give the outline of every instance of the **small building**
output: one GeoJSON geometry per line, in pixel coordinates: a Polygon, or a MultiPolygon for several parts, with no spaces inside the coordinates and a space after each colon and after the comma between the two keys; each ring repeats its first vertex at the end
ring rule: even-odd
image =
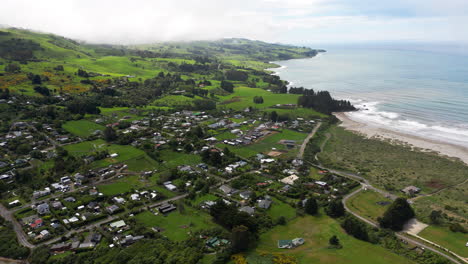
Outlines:
{"type": "Polygon", "coordinates": [[[50,250],[55,253],[62,252],[69,250],[71,247],[71,243],[59,243],[51,246],[50,250]]]}
{"type": "Polygon", "coordinates": [[[249,206],[244,206],[239,209],[240,212],[244,212],[250,215],[253,215],[255,211],[255,209],[249,206]]]}
{"type": "Polygon", "coordinates": [[[421,190],[420,188],[413,186],[408,186],[401,190],[401,191],[407,195],[412,196],[420,192],[421,190]]]}
{"type": "Polygon", "coordinates": [[[170,204],[164,204],[160,206],[159,205],[158,209],[160,213],[166,214],[171,212],[177,209],[176,208],[174,205],[170,204]]]}
{"type": "Polygon", "coordinates": [[[126,225],[126,224],[123,220],[119,220],[119,221],[114,222],[110,224],[110,227],[113,228],[118,228],[125,227],[126,225]]]}
{"type": "Polygon", "coordinates": [[[218,188],[226,194],[230,194],[234,192],[234,189],[227,185],[223,185],[218,188]]]}
{"type": "Polygon", "coordinates": [[[39,205],[36,208],[37,212],[41,215],[48,214],[50,213],[50,209],[48,204],[47,203],[43,203],[39,205]]]}
{"type": "Polygon", "coordinates": [[[112,214],[119,210],[120,208],[116,205],[113,205],[106,207],[106,211],[110,214],[112,214]]]}
{"type": "Polygon", "coordinates": [[[271,207],[272,201],[271,199],[265,198],[266,199],[259,200],[258,203],[258,207],[264,209],[269,209],[271,207]]]}
{"type": "Polygon", "coordinates": [[[176,191],[177,189],[177,187],[170,181],[164,182],[164,187],[170,191],[176,191]]]}
{"type": "Polygon", "coordinates": [[[253,192],[248,190],[246,191],[240,192],[239,195],[242,199],[246,199],[244,200],[250,199],[251,195],[252,197],[253,192]]]}
{"type": "Polygon", "coordinates": [[[283,249],[289,249],[297,247],[305,243],[305,240],[302,238],[295,238],[291,240],[278,240],[278,248],[283,249]]]}

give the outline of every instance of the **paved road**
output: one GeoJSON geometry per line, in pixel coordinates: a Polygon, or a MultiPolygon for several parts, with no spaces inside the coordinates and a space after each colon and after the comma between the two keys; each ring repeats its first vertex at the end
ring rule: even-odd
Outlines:
{"type": "MultiPolygon", "coordinates": [[[[376,228],[380,228],[378,224],[366,218],[361,216],[349,209],[346,203],[349,199],[363,190],[368,189],[372,190],[381,194],[388,198],[395,200],[398,196],[395,195],[388,192],[372,186],[368,180],[357,174],[348,172],[341,171],[333,169],[327,168],[321,165],[312,165],[318,168],[323,170],[327,170],[332,173],[337,175],[361,182],[361,187],[353,192],[347,195],[343,199],[343,203],[345,210],[354,216],[366,223],[376,228]]],[[[456,258],[432,248],[423,243],[405,236],[403,232],[399,232],[395,234],[399,238],[413,244],[431,251],[441,256],[446,258],[455,263],[460,264],[462,263],[456,258]]],[[[434,246],[441,248],[441,246],[435,243],[431,242],[434,246]]],[[[320,146],[322,151],[326,141],[320,146]]],[[[315,159],[319,162],[316,154],[315,159]]],[[[327,140],[330,138],[327,136],[327,140]]],[[[464,259],[462,260],[467,263],[464,259]]]]}
{"type": "Polygon", "coordinates": [[[300,148],[299,152],[297,156],[297,158],[302,159],[306,146],[309,141],[316,133],[322,124],[322,122],[318,122],[314,128],[304,140],[300,148]]]}
{"type": "Polygon", "coordinates": [[[7,221],[11,222],[13,227],[13,229],[17,235],[18,240],[20,244],[28,248],[34,248],[35,246],[28,241],[28,237],[27,236],[24,232],[21,225],[16,219],[13,215],[13,213],[11,212],[4,206],[0,203],[0,215],[7,221]]]}
{"type": "MultiPolygon", "coordinates": [[[[426,249],[431,251],[450,260],[451,261],[458,264],[463,264],[455,258],[450,255],[444,253],[430,247],[425,244],[418,241],[410,238],[406,236],[403,232],[397,232],[399,233],[395,233],[397,237],[410,243],[426,249]]],[[[377,228],[380,228],[378,224],[377,223],[370,220],[361,216],[349,209],[347,205],[347,201],[352,197],[357,194],[363,190],[365,185],[362,185],[360,188],[351,193],[347,195],[343,198],[343,204],[346,211],[351,214],[357,218],[370,225],[377,228]]]]}

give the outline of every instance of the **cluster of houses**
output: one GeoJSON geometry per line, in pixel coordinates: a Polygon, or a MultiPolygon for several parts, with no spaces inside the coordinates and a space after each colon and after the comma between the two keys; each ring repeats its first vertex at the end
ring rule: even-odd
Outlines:
{"type": "Polygon", "coordinates": [[[69,242],[62,242],[51,245],[50,250],[53,253],[61,253],[69,251],[83,250],[90,249],[94,249],[99,242],[101,241],[102,237],[102,235],[97,232],[91,232],[85,237],[84,241],[80,242],[80,240],[76,237],[72,238],[69,242]]]}

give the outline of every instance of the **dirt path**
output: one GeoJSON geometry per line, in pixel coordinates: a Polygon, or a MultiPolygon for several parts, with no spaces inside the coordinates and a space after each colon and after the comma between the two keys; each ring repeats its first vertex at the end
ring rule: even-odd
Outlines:
{"type": "Polygon", "coordinates": [[[410,200],[412,202],[416,201],[417,199],[425,197],[429,197],[439,193],[445,190],[457,187],[464,184],[468,182],[468,179],[466,179],[466,180],[460,183],[453,185],[445,187],[436,191],[432,193],[417,196],[408,200],[410,200]]]}
{"type": "Polygon", "coordinates": [[[302,159],[303,157],[304,152],[307,144],[311,138],[315,135],[317,131],[320,127],[322,124],[322,122],[318,122],[317,124],[309,135],[306,137],[301,146],[299,152],[297,156],[297,158],[302,159]]]}

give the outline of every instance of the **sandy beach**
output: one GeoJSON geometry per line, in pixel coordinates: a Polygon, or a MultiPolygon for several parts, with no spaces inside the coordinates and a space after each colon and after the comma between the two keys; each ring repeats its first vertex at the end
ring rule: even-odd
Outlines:
{"type": "Polygon", "coordinates": [[[361,123],[353,120],[349,117],[347,113],[334,113],[335,116],[342,121],[341,126],[348,130],[357,132],[369,138],[389,139],[397,143],[404,144],[408,144],[423,151],[434,151],[442,155],[459,159],[468,165],[468,148],[443,142],[440,142],[394,131],[370,124],[361,123]]]}

